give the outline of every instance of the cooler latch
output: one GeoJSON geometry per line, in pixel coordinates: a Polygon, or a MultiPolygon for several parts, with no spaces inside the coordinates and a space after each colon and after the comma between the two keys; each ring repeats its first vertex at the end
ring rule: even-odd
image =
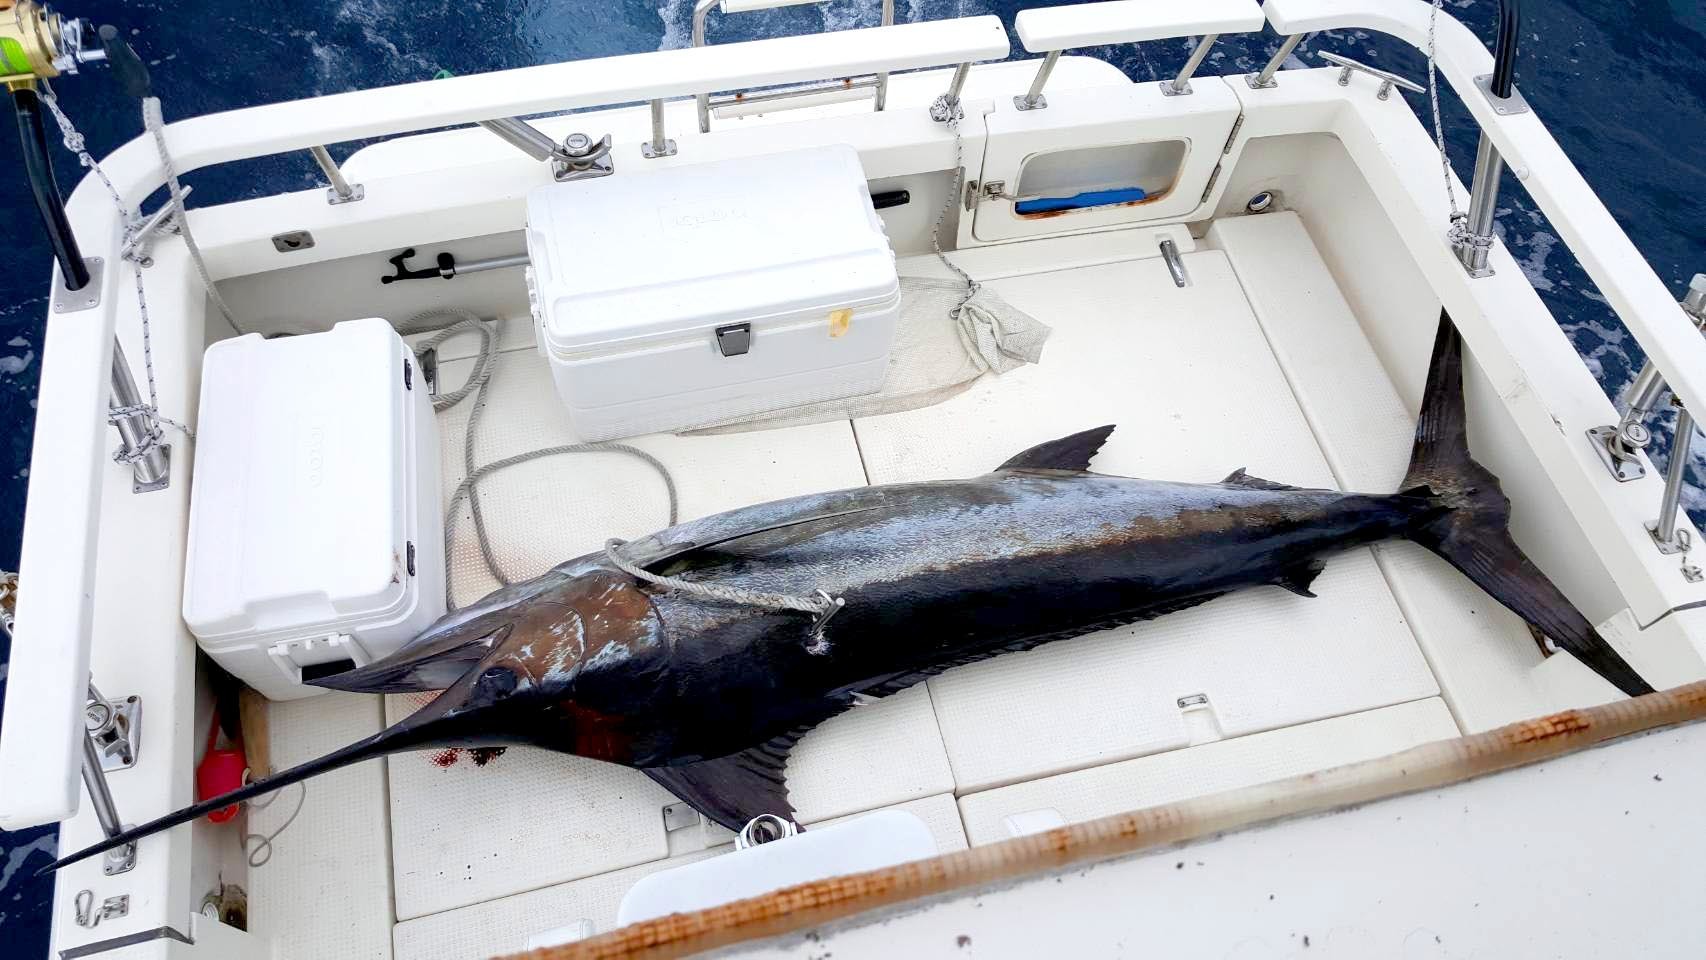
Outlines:
{"type": "Polygon", "coordinates": [[[715,333],[718,349],[723,357],[743,355],[749,351],[751,342],[751,323],[741,323],[715,328],[715,333]]]}

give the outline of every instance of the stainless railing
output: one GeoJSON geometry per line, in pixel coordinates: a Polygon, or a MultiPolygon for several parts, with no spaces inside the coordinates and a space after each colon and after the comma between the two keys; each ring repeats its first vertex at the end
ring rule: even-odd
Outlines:
{"type": "MultiPolygon", "coordinates": [[[[851,90],[874,89],[874,109],[881,112],[886,107],[889,72],[883,71],[868,77],[818,81],[785,89],[752,94],[740,92],[714,97],[708,92],[696,95],[697,110],[700,133],[709,132],[711,108],[737,103],[773,102],[803,96],[851,90]]],[[[692,21],[692,47],[700,47],[706,44],[706,25],[709,13],[714,8],[721,7],[725,14],[824,1],[820,0],[697,0],[692,21]]],[[[894,0],[881,0],[881,26],[892,26],[894,21],[894,0]]],[[[661,101],[653,106],[654,142],[661,140],[661,101]]]]}

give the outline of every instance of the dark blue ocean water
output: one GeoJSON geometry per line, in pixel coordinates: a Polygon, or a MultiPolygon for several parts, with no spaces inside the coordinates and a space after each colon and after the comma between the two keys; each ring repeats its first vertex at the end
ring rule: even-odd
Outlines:
{"type": "MultiPolygon", "coordinates": [[[[439,69],[468,73],[686,45],[692,0],[501,0],[84,0],[64,0],[63,10],[122,26],[150,67],[168,119],[430,77],[439,69]]],[[[1518,73],[1520,87],[1655,269],[1677,294],[1706,264],[1706,0],[1527,0],[1518,73]]],[[[0,218],[9,225],[14,260],[0,279],[0,566],[15,570],[26,489],[50,261],[18,165],[17,140],[0,133],[0,201],[0,218]]],[[[1553,313],[1609,393],[1622,389],[1642,360],[1631,339],[1535,207],[1507,176],[1498,222],[1503,235],[1553,313]]],[[[42,956],[46,950],[51,885],[30,875],[52,857],[53,836],[37,830],[0,835],[0,943],[6,956],[42,956]]],[[[59,96],[99,157],[140,132],[138,115],[102,67],[60,83],[59,96]]],[[[876,24],[876,3],[831,0],[826,4],[724,18],[712,15],[712,43],[876,24]]],[[[305,155],[203,171],[186,177],[201,205],[312,186],[317,174],[305,155]]],[[[1298,52],[1311,65],[1317,50],[1334,50],[1421,80],[1423,57],[1387,38],[1348,31],[1313,36],[1298,52]]],[[[1178,70],[1192,44],[1182,41],[1089,50],[1138,79],[1156,79],[1178,70]]],[[[917,20],[994,13],[1010,24],[1015,11],[1047,0],[907,0],[897,6],[897,20],[917,20]]],[[[1229,73],[1257,69],[1279,43],[1272,33],[1221,41],[1204,72],[1229,73]]],[[[1477,133],[1454,97],[1444,96],[1451,161],[1467,180],[1477,133]]],[[[1447,0],[1446,8],[1490,41],[1497,0],[1447,0]]],[[[59,153],[61,184],[68,191],[81,174],[73,157],[59,153]]],[[[1706,498],[1697,485],[1688,502],[1697,523],[1706,518],[1706,498]]],[[[1706,478],[1706,458],[1697,454],[1693,479],[1706,478]]],[[[4,686],[6,650],[0,647],[0,691],[4,686]]]]}

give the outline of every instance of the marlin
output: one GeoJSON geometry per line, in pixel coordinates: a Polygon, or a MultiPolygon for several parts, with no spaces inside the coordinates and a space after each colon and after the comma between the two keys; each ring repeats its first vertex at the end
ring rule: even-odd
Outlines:
{"type": "Polygon", "coordinates": [[[1305,597],[1329,554],[1403,537],[1434,551],[1501,603],[1629,696],[1653,690],[1515,545],[1507,531],[1509,504],[1494,476],[1471,458],[1467,446],[1460,335],[1442,313],[1408,473],[1399,493],[1378,495],[1290,487],[1236,471],[1218,484],[1188,484],[1094,474],[1087,468],[1113,427],[1092,429],[1023,451],[986,475],[969,479],[863,487],[763,504],[680,524],[620,548],[626,567],[687,583],[803,597],[821,589],[845,602],[830,620],[723,599],[630,575],[605,552],[577,558],[448,616],[387,659],[315,682],[325,687],[376,693],[443,690],[409,718],[346,748],[123,832],[48,866],[53,869],[286,785],[375,756],[445,746],[529,745],[638,768],[712,820],[736,830],[758,813],[793,816],[785,779],[788,751],[808,729],[858,704],[894,693],[958,665],[1192,607],[1236,590],[1273,584],[1305,597]]]}

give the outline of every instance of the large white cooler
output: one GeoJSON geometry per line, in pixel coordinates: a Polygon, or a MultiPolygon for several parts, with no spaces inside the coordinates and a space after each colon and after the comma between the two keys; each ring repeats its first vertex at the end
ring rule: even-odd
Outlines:
{"type": "Polygon", "coordinates": [[[339,322],[330,332],[268,340],[254,334],[214,343],[204,357],[182,613],[203,650],[219,664],[271,699],[300,698],[322,691],[302,684],[303,673],[330,673],[372,661],[396,649],[446,612],[436,419],[408,347],[384,319],[339,322]]]}
{"type": "Polygon", "coordinates": [[[533,190],[527,197],[528,280],[539,346],[552,368],[556,387],[580,439],[595,440],[703,426],[806,403],[874,392],[882,388],[899,305],[899,283],[884,226],[872,207],[863,169],[852,147],[838,145],[551,185],[533,190]]]}

